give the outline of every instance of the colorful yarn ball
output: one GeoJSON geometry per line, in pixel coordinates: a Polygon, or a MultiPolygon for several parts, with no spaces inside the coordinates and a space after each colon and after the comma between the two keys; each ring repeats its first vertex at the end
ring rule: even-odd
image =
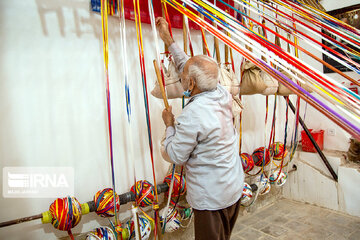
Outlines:
{"type": "MultiPolygon", "coordinates": [[[[150,237],[151,231],[151,223],[149,219],[144,216],[139,215],[138,219],[140,227],[140,232],[141,238],[142,240],[146,240],[150,237]]],[[[131,218],[127,223],[127,227],[130,235],[129,240],[134,239],[135,239],[135,228],[133,218],[131,218]]]]}
{"type": "Polygon", "coordinates": [[[252,197],[252,189],[249,184],[245,183],[244,182],[244,186],[241,198],[241,204],[244,204],[250,201],[252,197]]]}
{"type": "Polygon", "coordinates": [[[165,208],[162,209],[159,214],[160,216],[160,223],[163,229],[164,229],[164,224],[165,224],[165,232],[169,232],[167,233],[173,232],[180,228],[181,222],[181,217],[178,211],[174,207],[170,206],[167,209],[166,222],[164,223],[164,219],[163,217],[165,209],[165,208]]]}
{"type": "Polygon", "coordinates": [[[69,197],[69,196],[65,198],[59,198],[57,199],[50,205],[49,210],[52,216],[52,225],[57,229],[65,231],[69,231],[79,223],[81,219],[82,214],[81,209],[81,205],[75,197],[69,197]]]}
{"type": "Polygon", "coordinates": [[[134,186],[131,187],[131,193],[132,191],[135,195],[137,200],[136,200],[138,205],[142,207],[148,206],[152,204],[154,200],[154,186],[149,182],[145,180],[141,180],[136,182],[136,192],[134,186]]]}
{"type": "Polygon", "coordinates": [[[279,170],[275,171],[275,172],[271,174],[270,178],[269,178],[272,184],[275,184],[276,187],[280,187],[284,185],[287,179],[287,174],[283,172],[280,173],[280,177],[279,174],[280,170],[279,170]]]}
{"type": "Polygon", "coordinates": [[[246,173],[250,172],[253,168],[254,167],[254,163],[253,159],[251,155],[247,153],[242,153],[240,156],[242,163],[243,168],[245,173],[246,173]]]}
{"type": "Polygon", "coordinates": [[[282,160],[282,158],[285,158],[288,152],[288,151],[284,145],[283,143],[277,142],[273,144],[271,149],[272,151],[274,161],[275,160],[282,160]],[[284,151],[285,148],[285,153],[284,151]]]}
{"type": "MultiPolygon", "coordinates": [[[[115,215],[114,202],[114,198],[113,189],[111,188],[107,188],[97,192],[94,197],[95,208],[95,212],[99,215],[103,217],[112,217],[115,215]]],[[[115,192],[117,207],[116,205],[116,210],[119,211],[120,207],[120,203],[118,195],[115,192]]]]}
{"type": "Polygon", "coordinates": [[[264,195],[268,193],[270,191],[271,187],[271,185],[269,179],[267,179],[267,178],[263,176],[259,176],[258,181],[257,180],[259,187],[258,185],[258,190],[260,195],[264,195]]]}
{"type": "MultiPolygon", "coordinates": [[[[174,175],[174,180],[172,192],[171,196],[172,198],[176,198],[185,194],[186,192],[186,183],[185,178],[183,175],[180,182],[180,174],[176,173],[174,175]]],[[[166,182],[170,189],[170,187],[172,174],[169,174],[169,175],[165,177],[164,182],[165,184],[166,182]]],[[[168,195],[168,192],[165,194],[168,195]]]]}
{"type": "Polygon", "coordinates": [[[252,157],[255,165],[260,167],[261,166],[266,166],[270,161],[270,153],[268,149],[266,149],[266,154],[265,163],[263,163],[264,161],[264,147],[259,147],[261,148],[258,148],[253,152],[252,157]]]}
{"type": "Polygon", "coordinates": [[[108,227],[99,227],[88,233],[85,240],[116,240],[116,237],[112,229],[108,227]]]}

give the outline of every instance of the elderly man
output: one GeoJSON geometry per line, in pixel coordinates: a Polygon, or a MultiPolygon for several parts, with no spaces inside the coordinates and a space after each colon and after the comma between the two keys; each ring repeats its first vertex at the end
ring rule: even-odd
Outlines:
{"type": "Polygon", "coordinates": [[[194,210],[195,216],[195,240],[217,240],[230,239],[231,231],[237,219],[244,182],[244,175],[238,152],[237,135],[233,123],[233,118],[231,109],[232,99],[228,91],[218,84],[220,76],[221,77],[217,63],[211,58],[203,55],[190,58],[179,48],[169,34],[167,22],[162,18],[157,18],[156,21],[160,36],[172,53],[175,63],[181,75],[181,82],[185,90],[184,94],[190,98],[177,120],[177,124],[174,123],[174,116],[171,111],[171,107],[164,110],[162,115],[166,128],[166,138],[163,145],[172,163],[185,166],[187,185],[187,200],[194,210]]]}

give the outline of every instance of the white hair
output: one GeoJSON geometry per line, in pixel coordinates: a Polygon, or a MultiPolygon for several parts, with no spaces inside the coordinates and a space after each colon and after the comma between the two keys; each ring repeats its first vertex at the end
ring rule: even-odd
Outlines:
{"type": "Polygon", "coordinates": [[[216,61],[212,58],[205,55],[194,56],[192,62],[189,66],[188,71],[188,76],[189,78],[193,78],[195,80],[196,84],[200,91],[210,91],[215,90],[220,79],[220,70],[216,61]]]}

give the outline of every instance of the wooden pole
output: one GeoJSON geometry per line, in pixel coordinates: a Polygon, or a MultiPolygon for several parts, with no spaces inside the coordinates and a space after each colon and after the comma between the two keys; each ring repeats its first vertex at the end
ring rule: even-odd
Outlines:
{"type": "Polygon", "coordinates": [[[169,106],[168,101],[166,95],[165,90],[162,79],[161,74],[159,68],[159,64],[158,66],[157,60],[154,60],[153,62],[157,78],[160,88],[160,89],[164,103],[166,109],[167,108],[168,110],[169,106]]]}
{"type": "MultiPolygon", "coordinates": [[[[219,42],[218,38],[214,36],[214,43],[216,55],[216,59],[218,64],[222,63],[221,62],[220,52],[219,47],[219,42]]],[[[213,21],[213,26],[216,27],[216,23],[214,22],[213,21]]]]}
{"type": "Polygon", "coordinates": [[[42,218],[42,214],[38,214],[36,215],[35,215],[27,217],[21,218],[14,220],[12,220],[0,223],[0,228],[8,226],[17,224],[30,221],[38,219],[41,219],[42,218]]]}
{"type": "Polygon", "coordinates": [[[188,46],[187,41],[187,37],[188,39],[187,33],[185,21],[185,17],[183,14],[183,41],[184,51],[186,55],[187,53],[187,44],[188,46]]]}

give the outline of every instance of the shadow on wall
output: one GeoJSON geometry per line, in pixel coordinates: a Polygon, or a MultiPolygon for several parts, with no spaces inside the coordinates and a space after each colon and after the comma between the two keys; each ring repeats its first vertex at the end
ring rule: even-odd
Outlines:
{"type": "Polygon", "coordinates": [[[46,23],[46,17],[49,15],[56,15],[58,22],[59,29],[61,36],[65,37],[66,33],[65,29],[66,27],[66,23],[63,12],[65,8],[69,8],[73,12],[75,31],[77,36],[80,37],[85,33],[88,33],[89,31],[84,29],[84,25],[85,26],[91,27],[95,37],[99,36],[101,33],[101,24],[99,24],[98,19],[94,14],[90,14],[88,18],[81,15],[82,11],[90,12],[90,2],[72,0],[60,1],[36,0],[39,15],[44,35],[48,36],[49,34],[48,27],[46,23]]]}

